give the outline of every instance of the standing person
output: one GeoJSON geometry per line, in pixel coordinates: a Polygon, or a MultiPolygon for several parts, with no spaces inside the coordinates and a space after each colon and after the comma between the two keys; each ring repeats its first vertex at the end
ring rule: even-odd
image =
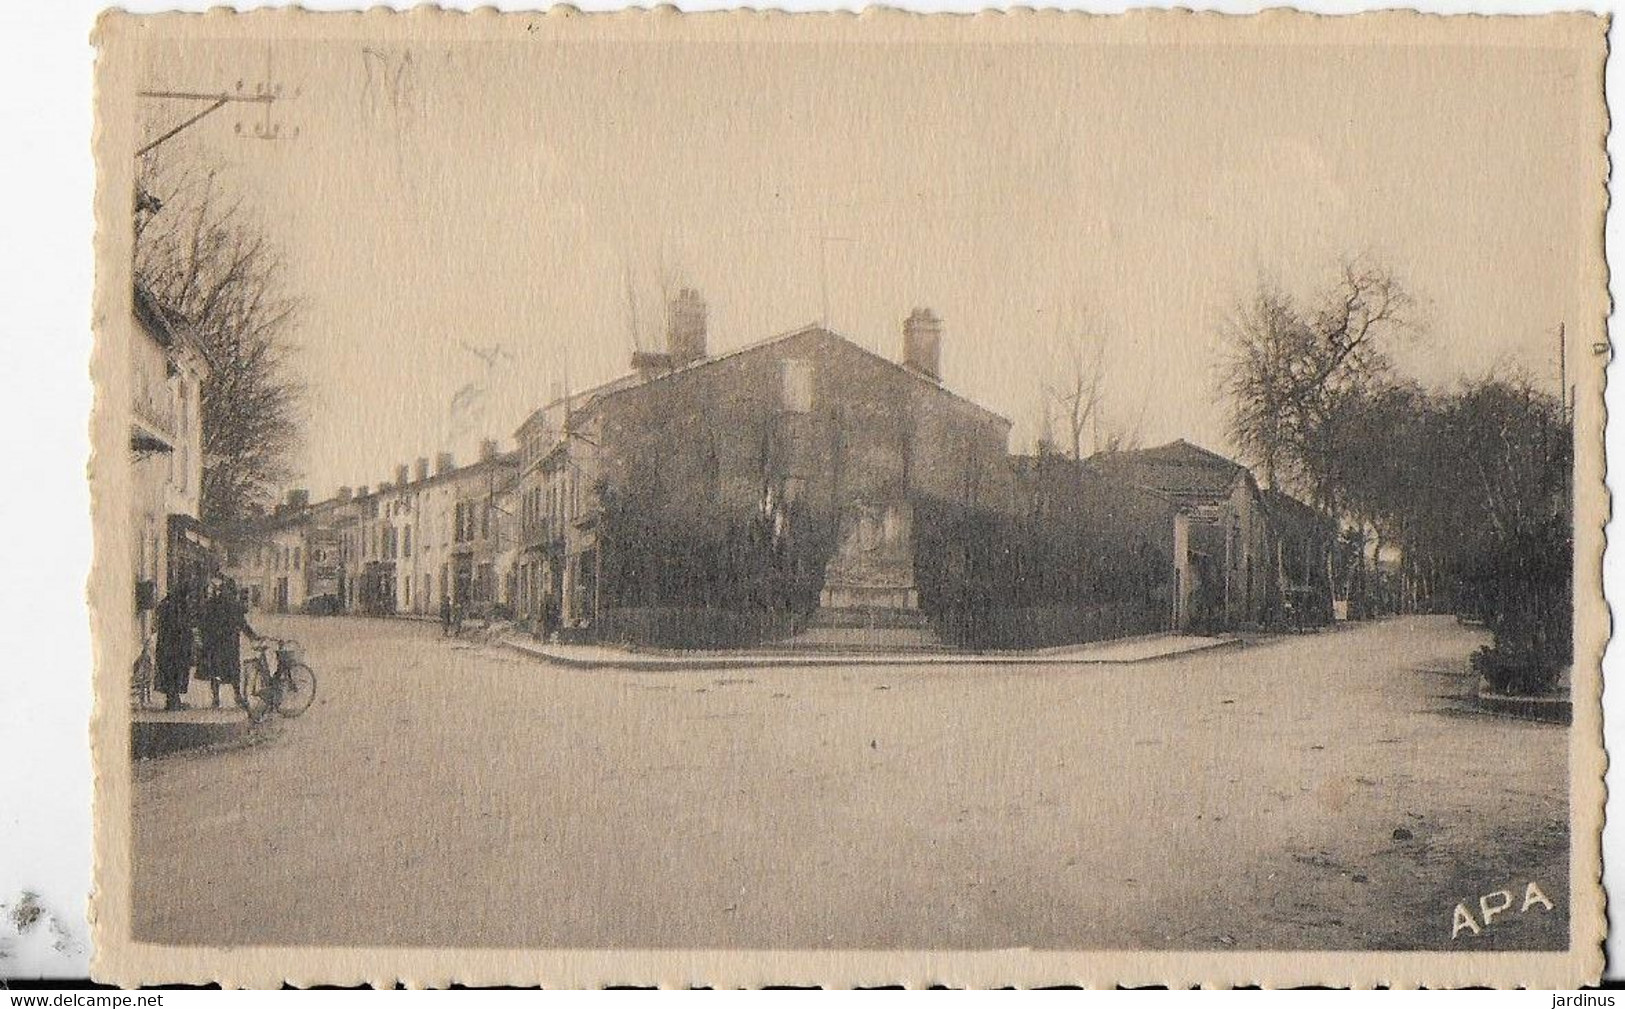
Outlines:
{"type": "Polygon", "coordinates": [[[156,656],[157,690],[165,695],[165,710],[174,711],[186,707],[183,698],[188,687],[195,643],[195,614],[186,581],[180,579],[156,609],[156,656]]]}
{"type": "Polygon", "coordinates": [[[449,595],[443,595],[440,604],[440,618],[443,636],[448,636],[452,633],[453,611],[449,595]]]}
{"type": "Polygon", "coordinates": [[[200,622],[201,650],[200,673],[210,681],[213,707],[220,707],[220,684],[225,681],[231,685],[236,702],[241,706],[244,700],[238,685],[238,675],[241,664],[240,638],[244,634],[257,641],[260,637],[248,623],[234,583],[217,575],[211,582],[208,595],[203,605],[200,622]]]}
{"type": "Polygon", "coordinates": [[[541,633],[543,641],[551,641],[559,626],[559,616],[557,603],[552,593],[548,592],[545,596],[542,604],[541,633]]]}

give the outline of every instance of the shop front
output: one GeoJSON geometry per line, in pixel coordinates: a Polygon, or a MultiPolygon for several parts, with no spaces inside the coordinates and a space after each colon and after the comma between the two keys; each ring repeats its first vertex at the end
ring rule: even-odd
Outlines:
{"type": "Polygon", "coordinates": [[[199,599],[209,579],[219,569],[214,540],[200,521],[192,516],[183,514],[168,515],[167,541],[167,574],[165,594],[170,594],[183,584],[191,599],[199,599]]]}

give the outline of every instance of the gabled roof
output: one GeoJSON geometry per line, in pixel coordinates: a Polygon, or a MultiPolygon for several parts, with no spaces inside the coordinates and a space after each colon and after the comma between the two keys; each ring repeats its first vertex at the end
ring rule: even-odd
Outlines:
{"type": "Polygon", "coordinates": [[[1166,444],[1146,449],[1100,453],[1089,459],[1090,464],[1102,472],[1119,475],[1126,479],[1177,497],[1221,497],[1227,495],[1237,479],[1248,471],[1241,464],[1181,439],[1166,444]]]}
{"type": "Polygon", "coordinates": [[[162,346],[167,348],[175,342],[175,336],[168,313],[159,305],[154,295],[142,283],[135,283],[132,289],[132,311],[144,331],[162,346]]]}
{"type": "Polygon", "coordinates": [[[1048,453],[1028,454],[1017,453],[1007,457],[1012,468],[1018,478],[1029,482],[1046,478],[1068,480],[1070,488],[1097,496],[1104,494],[1133,493],[1173,507],[1177,504],[1173,495],[1161,489],[1124,478],[1121,472],[1093,465],[1094,459],[1076,460],[1068,456],[1048,453]]]}
{"type": "MultiPolygon", "coordinates": [[[[1010,427],[1011,423],[1007,418],[949,389],[938,381],[898,362],[890,360],[819,324],[812,323],[712,356],[699,359],[672,370],[645,377],[633,373],[569,397],[572,410],[587,410],[598,403],[625,392],[676,379],[691,373],[703,370],[719,363],[762,351],[793,339],[808,336],[822,337],[909,376],[926,387],[969,407],[1010,427]]],[[[564,403],[566,399],[562,398],[549,405],[549,409],[564,403]]]]}
{"type": "Polygon", "coordinates": [[[1178,465],[1196,466],[1228,471],[1233,471],[1242,467],[1240,463],[1182,439],[1177,439],[1160,446],[1098,454],[1097,458],[1104,458],[1178,465]]]}
{"type": "Polygon", "coordinates": [[[147,286],[137,281],[132,286],[132,312],[143,331],[150,335],[158,344],[168,350],[172,350],[181,345],[196,355],[205,368],[213,369],[214,362],[198,341],[194,338],[184,317],[163,305],[147,286]]]}

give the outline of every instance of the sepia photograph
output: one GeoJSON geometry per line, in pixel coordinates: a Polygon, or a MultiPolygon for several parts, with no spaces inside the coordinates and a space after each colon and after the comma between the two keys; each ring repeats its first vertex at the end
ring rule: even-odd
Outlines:
{"type": "Polygon", "coordinates": [[[97,27],[97,295],[93,434],[97,978],[121,984],[1082,984],[1581,985],[1602,971],[1600,661],[1610,628],[1601,590],[1603,381],[1607,344],[1605,18],[1014,13],[982,16],[685,14],[105,14],[97,27]]]}

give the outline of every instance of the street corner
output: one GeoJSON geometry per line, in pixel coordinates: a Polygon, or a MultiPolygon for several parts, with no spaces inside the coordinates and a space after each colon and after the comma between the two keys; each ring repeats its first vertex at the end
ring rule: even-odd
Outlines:
{"type": "Polygon", "coordinates": [[[130,747],[132,760],[142,761],[165,757],[173,754],[214,752],[250,745],[267,739],[273,731],[275,720],[253,721],[245,710],[228,695],[218,706],[202,683],[193,683],[182,708],[172,710],[159,707],[134,706],[131,711],[130,747]]]}
{"type": "Polygon", "coordinates": [[[250,721],[245,713],[239,710],[189,709],[180,711],[136,711],[131,716],[131,757],[135,760],[147,760],[185,751],[193,751],[243,745],[263,736],[263,728],[250,721]]]}

